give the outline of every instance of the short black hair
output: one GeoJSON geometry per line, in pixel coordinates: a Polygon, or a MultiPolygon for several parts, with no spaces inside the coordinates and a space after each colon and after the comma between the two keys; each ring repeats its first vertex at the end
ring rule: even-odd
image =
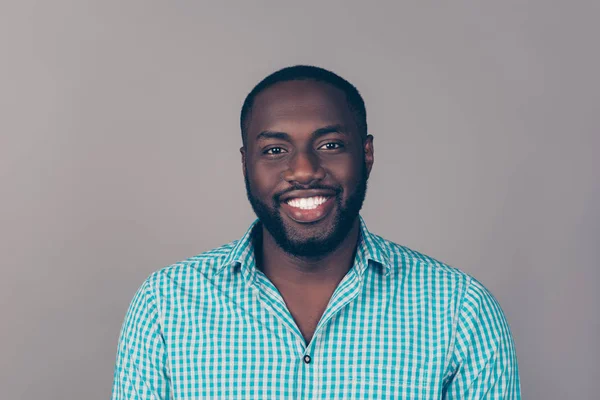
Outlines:
{"type": "Polygon", "coordinates": [[[355,86],[340,76],[328,70],[319,67],[307,65],[297,65],[281,69],[271,74],[258,83],[245,98],[241,111],[240,118],[240,126],[244,147],[246,144],[246,130],[255,97],[261,92],[277,83],[281,82],[303,80],[311,80],[327,83],[339,89],[345,93],[349,108],[354,116],[362,138],[365,139],[367,135],[367,119],[365,103],[361,95],[355,86]]]}

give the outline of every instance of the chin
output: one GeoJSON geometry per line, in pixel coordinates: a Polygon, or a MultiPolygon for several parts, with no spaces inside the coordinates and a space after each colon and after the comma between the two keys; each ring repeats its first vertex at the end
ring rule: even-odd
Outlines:
{"type": "Polygon", "coordinates": [[[284,237],[275,238],[276,241],[284,251],[296,256],[302,257],[317,258],[329,254],[339,246],[346,236],[348,232],[340,232],[340,227],[332,222],[330,222],[325,226],[316,223],[312,226],[306,226],[303,230],[296,227],[291,227],[286,223],[285,233],[284,237]]]}
{"type": "Polygon", "coordinates": [[[314,222],[306,223],[297,222],[284,215],[280,214],[281,221],[283,222],[288,239],[293,240],[297,240],[302,242],[307,241],[325,241],[330,237],[331,237],[336,230],[336,221],[338,220],[337,215],[329,215],[322,219],[314,222]]]}

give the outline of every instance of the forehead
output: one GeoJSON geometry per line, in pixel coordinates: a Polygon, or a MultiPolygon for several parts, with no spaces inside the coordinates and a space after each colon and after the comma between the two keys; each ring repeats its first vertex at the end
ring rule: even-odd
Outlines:
{"type": "Polygon", "coordinates": [[[249,138],[253,137],[265,130],[274,130],[292,133],[298,131],[310,131],[323,126],[339,124],[354,129],[354,120],[343,91],[327,83],[310,80],[296,81],[280,82],[266,89],[257,95],[253,104],[247,131],[249,138]]]}

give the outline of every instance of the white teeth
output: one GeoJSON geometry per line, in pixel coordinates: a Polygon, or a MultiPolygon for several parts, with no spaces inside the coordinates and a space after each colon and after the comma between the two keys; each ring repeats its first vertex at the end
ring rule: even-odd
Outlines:
{"type": "Polygon", "coordinates": [[[290,206],[303,209],[314,209],[326,202],[328,198],[323,196],[315,196],[317,197],[301,198],[294,198],[287,201],[290,206]]]}

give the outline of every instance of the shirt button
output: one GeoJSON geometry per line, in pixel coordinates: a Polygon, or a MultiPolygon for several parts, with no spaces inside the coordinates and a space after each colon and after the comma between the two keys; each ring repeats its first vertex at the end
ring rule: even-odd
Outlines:
{"type": "Polygon", "coordinates": [[[303,361],[307,364],[309,364],[311,361],[312,360],[310,356],[309,355],[306,355],[303,357],[303,361]]]}

